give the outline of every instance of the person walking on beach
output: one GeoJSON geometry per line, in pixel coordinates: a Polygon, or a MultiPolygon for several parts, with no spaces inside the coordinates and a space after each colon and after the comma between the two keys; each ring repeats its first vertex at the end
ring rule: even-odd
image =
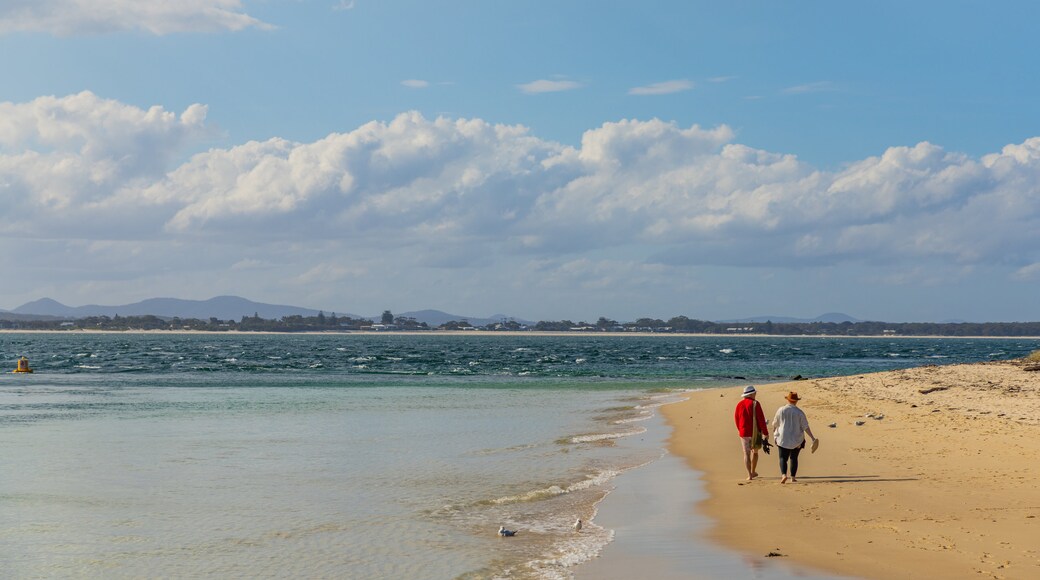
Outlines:
{"type": "Polygon", "coordinates": [[[758,459],[758,448],[763,440],[768,440],[768,428],[762,408],[756,399],[757,392],[754,386],[748,385],[743,392],[741,401],[737,404],[734,416],[736,425],[742,446],[744,461],[748,476],[747,482],[758,476],[756,471],[758,459]]]}
{"type": "Polygon", "coordinates": [[[781,477],[780,483],[786,483],[788,479],[788,464],[790,464],[790,475],[792,483],[797,481],[798,459],[801,449],[805,447],[805,433],[813,440],[814,450],[818,440],[811,431],[806,415],[797,405],[800,398],[797,392],[792,391],[787,394],[786,398],[788,404],[778,409],[773,420],[774,428],[774,441],[778,448],[780,465],[781,477]]]}

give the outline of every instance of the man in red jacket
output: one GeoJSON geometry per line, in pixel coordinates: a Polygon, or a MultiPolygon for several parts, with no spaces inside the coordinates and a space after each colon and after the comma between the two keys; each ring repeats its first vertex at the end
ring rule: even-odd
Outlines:
{"type": "Polygon", "coordinates": [[[739,436],[741,440],[745,465],[748,474],[747,482],[758,476],[756,470],[758,459],[758,448],[753,443],[753,438],[756,434],[760,434],[762,440],[768,440],[768,428],[763,409],[756,399],[757,392],[754,386],[749,385],[744,389],[741,401],[737,404],[734,417],[739,436]]]}

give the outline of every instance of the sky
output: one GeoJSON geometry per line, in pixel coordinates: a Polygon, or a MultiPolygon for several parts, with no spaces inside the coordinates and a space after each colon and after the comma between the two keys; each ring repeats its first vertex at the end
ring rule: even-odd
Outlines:
{"type": "Polygon", "coordinates": [[[711,320],[767,315],[813,317],[830,311],[880,321],[1040,321],[1040,55],[1034,38],[1040,3],[1029,1],[706,1],[516,0],[0,0],[0,243],[5,273],[0,279],[0,309],[48,296],[69,305],[130,303],[155,296],[203,300],[220,294],[361,315],[432,308],[469,316],[507,315],[536,320],[690,316],[711,320]]]}

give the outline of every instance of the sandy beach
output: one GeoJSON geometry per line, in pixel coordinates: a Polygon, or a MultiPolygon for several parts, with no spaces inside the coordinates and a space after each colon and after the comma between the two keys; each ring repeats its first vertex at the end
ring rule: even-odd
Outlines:
{"type": "Polygon", "coordinates": [[[715,522],[709,536],[727,546],[759,558],[775,552],[795,563],[832,573],[866,578],[955,577],[1040,578],[1040,465],[1040,372],[1026,370],[1028,363],[1012,361],[918,368],[856,376],[759,385],[759,397],[770,420],[789,390],[798,390],[812,429],[822,442],[817,453],[803,452],[797,483],[780,484],[777,454],[761,455],[758,479],[747,484],[732,416],[741,388],[698,391],[687,400],[662,409],[674,429],[669,448],[703,474],[709,498],[697,507],[715,522]]]}

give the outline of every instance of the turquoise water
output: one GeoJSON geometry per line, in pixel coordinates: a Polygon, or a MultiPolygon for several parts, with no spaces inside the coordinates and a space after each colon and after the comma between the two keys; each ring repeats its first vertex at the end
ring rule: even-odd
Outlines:
{"type": "Polygon", "coordinates": [[[0,562],[11,577],[305,577],[398,578],[569,577],[574,565],[595,555],[610,541],[613,532],[594,523],[595,508],[619,474],[659,458],[660,452],[624,442],[637,440],[654,408],[686,389],[809,376],[848,374],[912,366],[1019,357],[1040,347],[1038,340],[605,337],[326,335],[1,334],[0,351],[10,369],[19,355],[28,356],[37,372],[31,375],[0,374],[0,562]],[[577,516],[591,522],[577,535],[569,527],[577,516]],[[520,532],[514,539],[495,535],[500,524],[520,532]]]}

